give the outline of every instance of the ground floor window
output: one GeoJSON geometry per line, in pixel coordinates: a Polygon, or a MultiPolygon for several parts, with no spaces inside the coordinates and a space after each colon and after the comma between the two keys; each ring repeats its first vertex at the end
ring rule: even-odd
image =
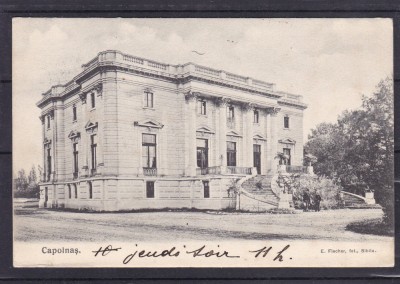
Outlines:
{"type": "Polygon", "coordinates": [[[90,182],[88,182],[89,197],[89,199],[92,199],[93,198],[93,194],[92,183],[90,182]]]}
{"type": "Polygon", "coordinates": [[[209,198],[210,196],[210,192],[209,181],[203,181],[204,194],[204,198],[209,198]]]}
{"type": "Polygon", "coordinates": [[[149,198],[153,198],[155,197],[154,182],[155,181],[147,181],[146,184],[146,197],[149,198]]]}
{"type": "Polygon", "coordinates": [[[233,142],[227,141],[227,166],[236,166],[236,142],[233,142]]]}

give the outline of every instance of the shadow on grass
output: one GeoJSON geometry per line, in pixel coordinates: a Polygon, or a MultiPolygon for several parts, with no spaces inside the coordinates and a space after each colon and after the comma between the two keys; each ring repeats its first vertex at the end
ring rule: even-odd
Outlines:
{"type": "Polygon", "coordinates": [[[385,222],[380,218],[376,218],[378,219],[373,219],[361,221],[353,222],[349,224],[346,226],[346,230],[362,234],[378,235],[383,236],[389,236],[393,237],[394,235],[394,226],[391,225],[385,222]]]}

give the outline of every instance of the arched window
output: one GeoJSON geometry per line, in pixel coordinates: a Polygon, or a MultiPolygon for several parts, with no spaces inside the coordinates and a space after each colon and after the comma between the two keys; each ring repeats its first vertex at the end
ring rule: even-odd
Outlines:
{"type": "Polygon", "coordinates": [[[93,197],[93,196],[92,181],[91,183],[89,180],[88,185],[89,199],[92,199],[93,197]]]}

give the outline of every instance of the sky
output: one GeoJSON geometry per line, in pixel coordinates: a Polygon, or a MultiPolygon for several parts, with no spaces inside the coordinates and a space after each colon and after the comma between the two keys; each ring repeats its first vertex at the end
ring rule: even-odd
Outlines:
{"type": "Polygon", "coordinates": [[[171,64],[180,64],[191,62],[274,83],[277,90],[301,95],[308,106],[304,113],[304,139],[313,127],[322,122],[334,122],[343,110],[358,108],[361,104],[361,96],[372,94],[380,80],[393,75],[393,36],[392,21],[388,19],[258,19],[112,19],[93,18],[88,19],[48,18],[13,18],[13,87],[13,170],[23,168],[28,171],[32,166],[41,163],[42,147],[40,112],[35,103],[41,99],[41,95],[53,85],[66,83],[81,71],[81,65],[91,60],[101,51],[112,49],[133,55],[171,64]],[[198,56],[193,50],[205,54],[198,56]]]}

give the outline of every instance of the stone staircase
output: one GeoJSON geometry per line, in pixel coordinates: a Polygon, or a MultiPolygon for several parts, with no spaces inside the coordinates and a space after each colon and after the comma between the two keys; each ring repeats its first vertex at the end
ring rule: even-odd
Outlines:
{"type": "Polygon", "coordinates": [[[242,196],[245,196],[247,201],[242,203],[242,208],[252,211],[264,211],[277,206],[279,201],[277,196],[272,192],[271,185],[272,175],[267,176],[257,175],[243,182],[242,187],[242,196]],[[259,183],[261,186],[257,186],[259,183]]]}

